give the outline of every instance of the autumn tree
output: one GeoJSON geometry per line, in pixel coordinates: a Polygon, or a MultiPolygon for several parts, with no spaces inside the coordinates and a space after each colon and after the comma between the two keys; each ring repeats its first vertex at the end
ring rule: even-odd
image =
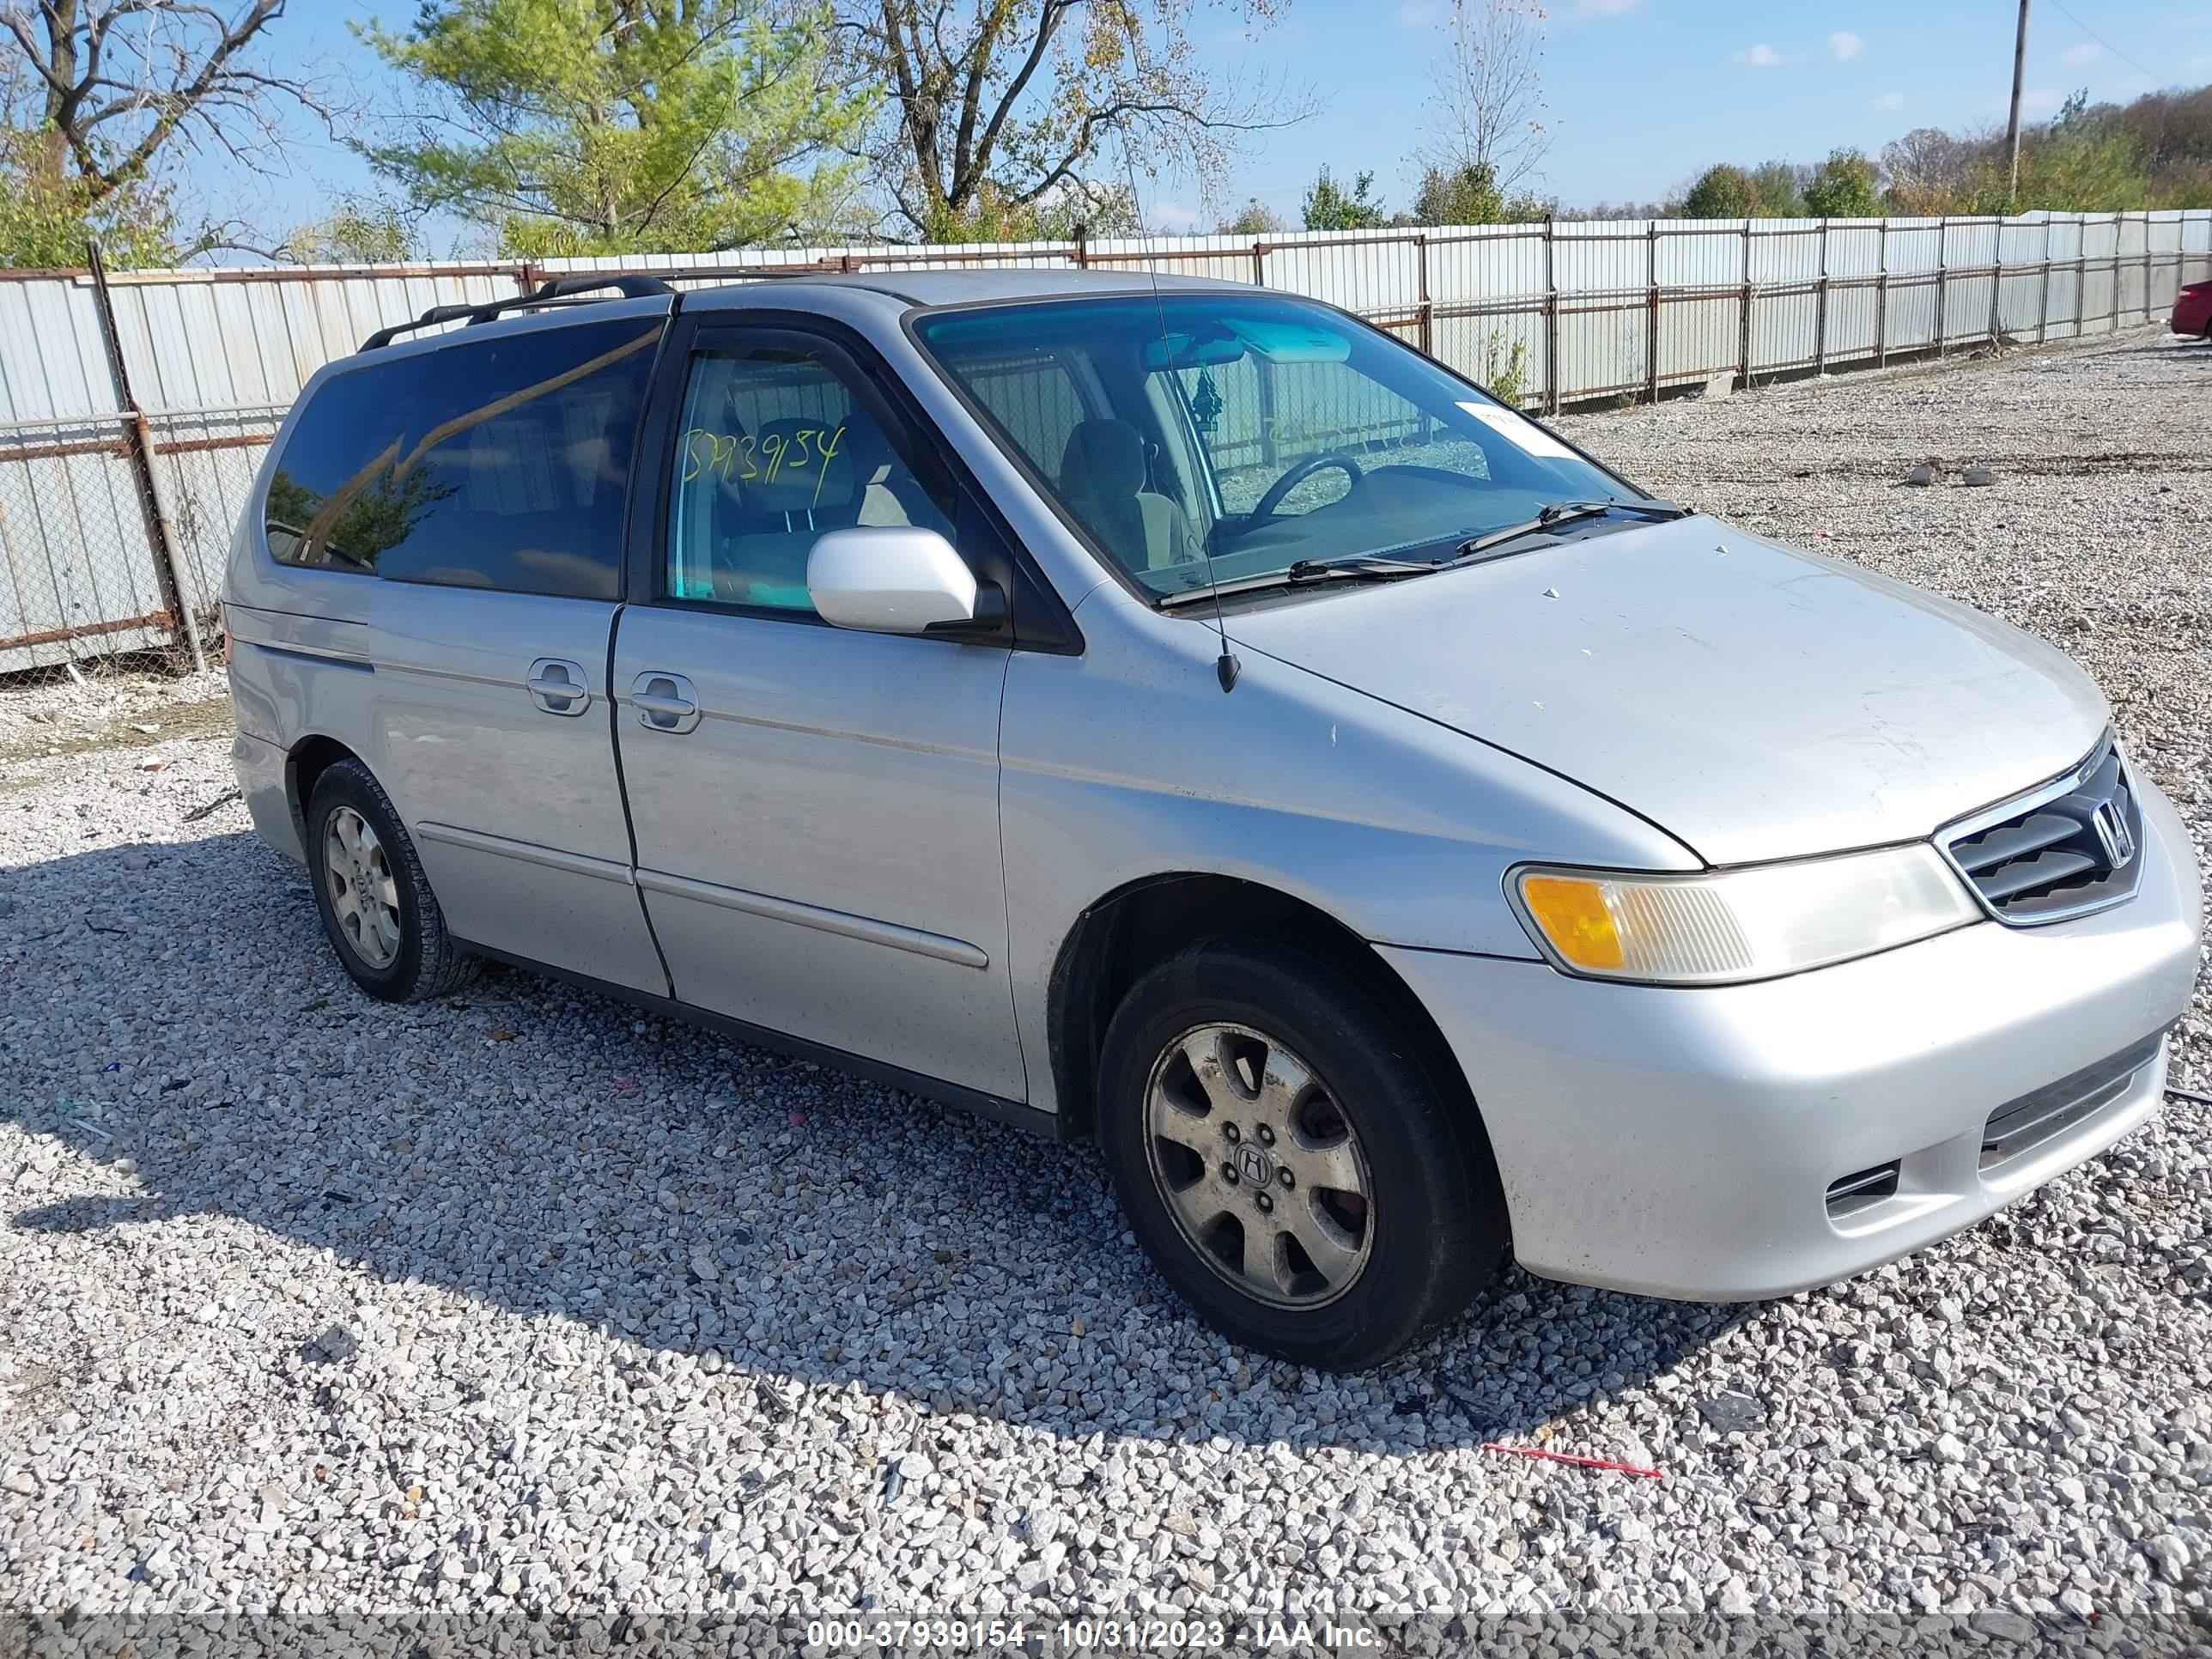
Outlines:
{"type": "MultiPolygon", "coordinates": [[[[856,73],[885,96],[867,149],[900,232],[934,241],[969,240],[984,221],[1044,209],[1069,196],[1096,197],[1109,181],[1174,172],[1191,179],[1209,198],[1218,191],[1234,153],[1251,133],[1297,122],[1310,112],[1310,100],[1221,70],[1218,52],[1201,52],[1191,34],[1194,0],[840,0],[846,46],[856,73]]],[[[1268,21],[1276,0],[1246,0],[1253,23],[1268,21]]]]}
{"type": "Polygon", "coordinates": [[[1254,196],[1249,198],[1243,208],[1233,217],[1220,226],[1220,234],[1252,236],[1263,236],[1279,234],[1290,228],[1282,216],[1254,196]]]}
{"type": "Polygon", "coordinates": [[[1991,162],[1995,137],[1989,133],[1959,135],[1930,126],[1915,129],[1882,148],[1881,165],[1886,181],[1885,202],[1893,213],[1916,216],[1937,216],[1965,210],[1978,189],[1978,177],[1991,162]]]}
{"type": "Polygon", "coordinates": [[[0,262],[14,264],[81,264],[87,237],[99,237],[115,264],[172,263],[225,240],[223,226],[179,226],[174,189],[185,167],[216,160],[266,172],[281,162],[289,116],[329,113],[324,93],[306,78],[276,73],[263,55],[269,34],[286,12],[288,0],[246,0],[228,5],[162,0],[0,0],[0,40],[7,62],[0,88],[0,262]]]}
{"type": "Polygon", "coordinates": [[[415,210],[445,212],[491,230],[504,252],[532,257],[629,252],[713,252],[827,228],[846,212],[854,178],[834,152],[855,142],[867,110],[864,100],[837,85],[829,52],[832,23],[828,11],[776,9],[775,0],[424,0],[410,28],[396,33],[372,23],[362,38],[411,88],[412,106],[389,117],[387,135],[360,147],[376,171],[404,193],[415,210]]]}
{"type": "Polygon", "coordinates": [[[1487,163],[1472,162],[1455,167],[1425,167],[1415,196],[1411,222],[1424,226],[1440,226],[1528,222],[1544,218],[1550,209],[1547,202],[1526,191],[1504,195],[1487,163]]]}
{"type": "Polygon", "coordinates": [[[358,264],[404,262],[417,257],[420,252],[415,230],[402,210],[387,202],[347,196],[325,217],[295,227],[270,253],[278,260],[296,264],[358,264]]]}
{"type": "MultiPolygon", "coordinates": [[[[1427,123],[1436,138],[1419,154],[1425,177],[1432,174],[1448,188],[1484,177],[1502,204],[1533,179],[1552,142],[1542,94],[1540,71],[1545,42],[1545,12],[1531,0],[1453,0],[1431,66],[1427,123]]],[[[1465,219],[1431,222],[1492,222],[1496,221],[1465,219]]]]}

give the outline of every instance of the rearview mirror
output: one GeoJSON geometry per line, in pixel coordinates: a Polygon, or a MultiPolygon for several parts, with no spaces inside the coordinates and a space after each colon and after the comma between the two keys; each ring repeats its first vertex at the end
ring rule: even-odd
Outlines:
{"type": "Polygon", "coordinates": [[[971,571],[942,533],[916,526],[842,528],[824,533],[811,545],[807,565],[807,585],[816,609],[824,620],[841,628],[896,634],[916,634],[975,621],[979,585],[971,571]]]}

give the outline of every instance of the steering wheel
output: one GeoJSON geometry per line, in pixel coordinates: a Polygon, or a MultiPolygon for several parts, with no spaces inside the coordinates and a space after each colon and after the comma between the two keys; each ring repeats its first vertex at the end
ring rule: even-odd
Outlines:
{"type": "Polygon", "coordinates": [[[1332,468],[1344,471],[1352,485],[1356,485],[1364,477],[1363,468],[1349,455],[1340,452],[1326,452],[1296,462],[1271,485],[1254,506],[1248,521],[1255,522],[1272,517],[1289,494],[1305,480],[1318,471],[1332,468]]]}

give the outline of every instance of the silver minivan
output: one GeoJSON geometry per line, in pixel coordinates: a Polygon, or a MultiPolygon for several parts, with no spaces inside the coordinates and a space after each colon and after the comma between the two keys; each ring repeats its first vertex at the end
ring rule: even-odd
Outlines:
{"type": "Polygon", "coordinates": [[[517,964],[1059,1137],[1096,1136],[1138,1242],[1200,1314],[1238,1342],[1323,1367],[1371,1365],[1459,1312],[1511,1255],[1536,1274],[1665,1297],[1765,1298],[1857,1273],[1963,1227],[2108,1146],[2154,1111],[2199,962],[2200,884],[2182,823],[2115,740],[2104,697],[2061,653],[1985,616],[1834,561],[1786,549],[1656,498],[1393,337],[1323,305],[1229,283],[1030,270],[790,280],[678,295],[647,278],[570,278],[516,302],[433,312],[319,372],[278,433],[236,538],[227,584],[239,775],[259,833],[309,867],[325,932],[363,991],[397,1002],[453,992],[483,958],[517,964]]]}

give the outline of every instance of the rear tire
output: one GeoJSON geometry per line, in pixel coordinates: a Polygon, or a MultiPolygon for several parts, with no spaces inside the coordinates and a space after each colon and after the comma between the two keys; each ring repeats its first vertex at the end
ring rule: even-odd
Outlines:
{"type": "Polygon", "coordinates": [[[1486,1139],[1457,1078],[1441,1077],[1400,1019],[1349,974],[1294,945],[1233,938],[1202,942],[1163,962],[1136,981],[1111,1020],[1103,1044],[1098,1101],[1098,1136],[1132,1230],[1164,1275],[1202,1319],[1236,1342],[1303,1364],[1350,1371],[1378,1364],[1459,1312],[1501,1272],[1510,1237],[1504,1199],[1486,1139]]]}
{"type": "Polygon", "coordinates": [[[475,977],[481,964],[452,939],[427,876],[392,805],[372,773],[356,758],[329,765],[316,781],[307,809],[306,847],[319,914],[335,954],[353,981],[369,995],[391,1002],[422,1001],[458,990],[475,977]]]}

